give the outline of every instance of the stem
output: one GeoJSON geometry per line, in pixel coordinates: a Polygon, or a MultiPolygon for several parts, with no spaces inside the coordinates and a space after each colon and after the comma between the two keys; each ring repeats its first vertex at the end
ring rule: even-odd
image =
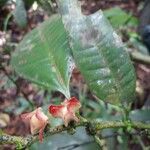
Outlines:
{"type": "Polygon", "coordinates": [[[13,136],[5,134],[1,134],[0,137],[0,144],[15,144],[16,145],[16,149],[21,149],[25,148],[28,144],[30,142],[31,138],[26,138],[17,136],[13,136]]]}
{"type": "Polygon", "coordinates": [[[98,145],[100,149],[101,150],[102,150],[102,145],[103,147],[102,142],[98,136],[99,135],[95,135],[94,137],[95,141],[98,145]]]}
{"type": "Polygon", "coordinates": [[[150,129],[150,125],[148,122],[147,124],[142,122],[135,122],[125,121],[127,122],[119,121],[106,121],[102,122],[99,122],[95,123],[95,129],[96,131],[109,128],[126,128],[131,127],[137,129],[150,129]]]}
{"type": "Polygon", "coordinates": [[[7,29],[7,26],[10,19],[13,15],[12,11],[11,13],[8,14],[4,22],[4,29],[3,29],[6,33],[7,29]]]}
{"type": "Polygon", "coordinates": [[[133,60],[139,62],[143,64],[150,65],[150,56],[147,56],[142,54],[138,52],[131,52],[130,55],[132,59],[133,60]]]}
{"type": "MultiPolygon", "coordinates": [[[[150,123],[137,122],[125,121],[127,122],[119,121],[106,121],[94,122],[86,121],[88,120],[82,118],[79,122],[72,125],[70,125],[67,127],[63,126],[65,125],[58,126],[54,128],[49,128],[45,133],[45,137],[49,136],[66,131],[70,129],[82,126],[87,127],[92,124],[92,126],[90,126],[91,130],[95,131],[95,132],[99,131],[103,129],[114,128],[126,128],[131,127],[135,129],[150,129],[150,123]]],[[[0,144],[4,144],[8,143],[12,144],[16,144],[19,149],[29,146],[36,141],[37,141],[38,137],[37,135],[33,136],[30,138],[23,138],[23,137],[7,135],[2,133],[1,135],[0,133],[0,144]]],[[[97,138],[96,136],[97,141],[100,141],[97,138]]]]}
{"type": "Polygon", "coordinates": [[[142,148],[142,150],[148,150],[148,147],[147,149],[143,142],[140,136],[137,136],[137,139],[142,148]]]}

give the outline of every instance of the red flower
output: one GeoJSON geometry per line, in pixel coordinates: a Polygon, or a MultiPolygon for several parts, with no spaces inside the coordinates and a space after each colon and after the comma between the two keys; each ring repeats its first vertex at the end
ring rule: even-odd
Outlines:
{"type": "Polygon", "coordinates": [[[60,104],[62,105],[50,105],[49,107],[49,111],[52,115],[54,117],[62,118],[64,122],[65,126],[68,126],[68,123],[73,120],[77,122],[80,120],[76,117],[75,113],[79,110],[79,109],[81,106],[80,102],[74,97],[70,98],[72,99],[66,100],[62,103],[60,104]]]}
{"type": "Polygon", "coordinates": [[[22,119],[29,121],[30,125],[31,134],[34,135],[35,133],[39,133],[39,141],[42,142],[43,138],[43,133],[44,129],[46,126],[48,122],[48,117],[42,112],[42,108],[40,107],[38,108],[32,112],[23,114],[21,116],[22,119]]]}

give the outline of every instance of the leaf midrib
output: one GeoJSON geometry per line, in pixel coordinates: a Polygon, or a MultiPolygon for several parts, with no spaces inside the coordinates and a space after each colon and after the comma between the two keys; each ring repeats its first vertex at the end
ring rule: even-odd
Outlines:
{"type": "MultiPolygon", "coordinates": [[[[39,35],[42,43],[44,44],[42,45],[46,45],[45,48],[45,49],[47,52],[48,53],[52,54],[51,55],[51,57],[53,53],[51,52],[51,48],[50,50],[48,43],[47,45],[48,41],[47,39],[46,39],[44,34],[42,34],[42,30],[38,30],[39,35]]],[[[58,68],[56,67],[55,68],[58,73],[57,75],[56,73],[57,78],[58,76],[59,82],[57,82],[59,85],[59,87],[62,87],[65,92],[66,88],[63,86],[61,85],[66,85],[59,70],[60,69],[56,69],[58,68]]],[[[52,57],[49,59],[52,60],[55,66],[56,66],[57,66],[54,58],[52,57]]],[[[53,56],[55,56],[54,54],[53,56]]]]}

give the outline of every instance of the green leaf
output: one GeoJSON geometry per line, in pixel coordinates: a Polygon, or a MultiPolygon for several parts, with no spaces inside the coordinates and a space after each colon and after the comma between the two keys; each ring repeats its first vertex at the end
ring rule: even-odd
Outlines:
{"type": "Polygon", "coordinates": [[[134,99],[135,87],[135,76],[134,69],[128,54],[126,51],[124,46],[120,38],[113,29],[103,14],[101,10],[96,13],[88,16],[83,15],[81,12],[80,7],[77,0],[71,1],[73,0],[59,0],[59,5],[63,20],[64,25],[69,34],[70,38],[70,43],[76,63],[93,93],[102,100],[112,102],[110,103],[116,104],[122,102],[126,103],[130,102],[134,99]]]}
{"type": "Polygon", "coordinates": [[[16,7],[13,13],[15,20],[18,25],[23,28],[26,27],[27,23],[27,15],[24,4],[23,0],[16,0],[16,7]]]}
{"type": "Polygon", "coordinates": [[[115,7],[113,8],[109,8],[111,9],[104,10],[104,14],[110,21],[113,27],[117,27],[116,28],[121,26],[125,24],[126,22],[130,17],[130,15],[129,15],[121,9],[119,7],[115,7]]]}
{"type": "Polygon", "coordinates": [[[86,133],[84,128],[82,127],[76,129],[76,133],[73,135],[69,135],[68,133],[64,132],[60,134],[56,134],[48,137],[49,138],[45,138],[43,143],[41,143],[37,142],[33,144],[30,148],[30,150],[39,150],[43,149],[48,150],[67,150],[71,149],[80,150],[91,150],[92,148],[96,150],[98,149],[98,145],[94,142],[92,138],[89,137],[86,133]]]}
{"type": "Polygon", "coordinates": [[[69,83],[70,77],[72,71],[73,65],[72,59],[70,55],[70,51],[66,33],[64,29],[63,24],[61,20],[61,17],[59,16],[54,15],[48,20],[43,23],[37,28],[32,31],[28,34],[27,34],[19,45],[12,57],[11,63],[14,69],[24,77],[48,89],[58,90],[59,91],[63,93],[66,97],[70,97],[69,87],[69,83]]]}
{"type": "Polygon", "coordinates": [[[131,111],[129,115],[129,118],[133,121],[137,121],[150,122],[150,108],[143,108],[143,109],[131,111]]]}
{"type": "Polygon", "coordinates": [[[105,18],[106,16],[109,20],[111,24],[114,28],[119,28],[119,27],[124,25],[127,24],[131,25],[131,26],[133,25],[134,26],[138,25],[138,23],[137,19],[130,14],[126,13],[125,11],[118,7],[113,7],[115,8],[109,8],[111,9],[104,10],[104,11],[105,18]]]}

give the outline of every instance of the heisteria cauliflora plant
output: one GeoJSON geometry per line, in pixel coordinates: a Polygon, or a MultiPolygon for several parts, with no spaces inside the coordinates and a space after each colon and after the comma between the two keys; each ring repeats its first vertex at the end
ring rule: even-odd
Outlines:
{"type": "Polygon", "coordinates": [[[4,134],[0,134],[0,142],[12,143],[16,144],[18,149],[23,149],[33,144],[37,139],[37,133],[39,134],[38,138],[40,142],[44,141],[43,138],[49,136],[60,133],[64,131],[70,131],[80,127],[84,127],[89,136],[93,137],[95,142],[102,148],[101,135],[101,131],[104,129],[115,128],[122,128],[127,132],[145,130],[149,132],[150,126],[149,122],[150,118],[147,120],[139,120],[134,118],[130,107],[132,102],[135,100],[135,84],[136,80],[134,68],[125,47],[117,34],[113,29],[101,10],[100,10],[93,14],[89,15],[84,15],[81,10],[81,3],[77,0],[57,0],[58,8],[58,14],[53,15],[36,28],[27,34],[19,44],[16,50],[12,55],[11,64],[15,71],[23,77],[39,85],[46,89],[52,89],[61,92],[66,97],[64,101],[58,105],[50,104],[47,110],[50,114],[44,113],[40,107],[28,113],[22,114],[21,118],[30,124],[31,136],[27,137],[12,136],[4,134]],[[111,104],[111,108],[117,108],[122,110],[123,114],[118,114],[122,116],[114,120],[108,119],[94,120],[89,120],[88,118],[84,118],[79,110],[83,105],[81,100],[71,96],[70,92],[69,83],[72,72],[75,66],[79,69],[85,80],[90,90],[100,103],[103,101],[111,104]],[[52,128],[51,123],[53,118],[59,118],[63,120],[63,124],[53,127],[52,128]]]}

